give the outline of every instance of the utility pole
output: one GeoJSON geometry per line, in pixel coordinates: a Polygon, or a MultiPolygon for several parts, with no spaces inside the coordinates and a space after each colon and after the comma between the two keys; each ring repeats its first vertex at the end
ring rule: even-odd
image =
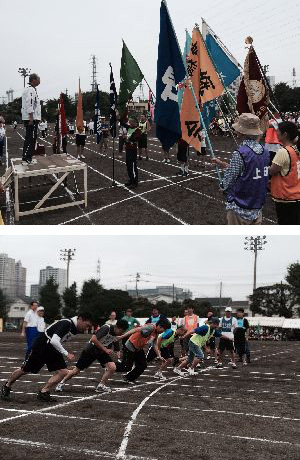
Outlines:
{"type": "Polygon", "coordinates": [[[173,303],[175,300],[175,286],[173,283],[173,303]]]}
{"type": "Polygon", "coordinates": [[[67,262],[67,287],[69,287],[69,276],[70,262],[74,260],[76,249],[62,249],[64,250],[60,250],[60,260],[67,262]]]}
{"type": "Polygon", "coordinates": [[[221,280],[220,284],[220,288],[219,303],[220,310],[221,312],[222,304],[222,292],[223,284],[221,280]]]}
{"type": "Polygon", "coordinates": [[[253,294],[256,289],[257,285],[257,265],[258,251],[260,251],[264,250],[264,245],[267,244],[267,237],[265,236],[260,236],[254,237],[250,236],[252,237],[247,237],[245,238],[244,247],[245,250],[248,250],[254,253],[254,266],[253,287],[253,294]]]}
{"type": "Polygon", "coordinates": [[[24,81],[24,87],[25,89],[26,81],[26,77],[28,77],[30,75],[31,71],[31,69],[27,68],[19,68],[18,71],[19,74],[23,77],[24,81]]]}
{"type": "Polygon", "coordinates": [[[292,84],[293,88],[296,88],[297,84],[297,79],[296,68],[293,68],[292,75],[292,84]]]}
{"type": "Polygon", "coordinates": [[[101,264],[100,259],[98,259],[97,264],[97,279],[99,280],[99,284],[101,280],[101,264]]]}
{"type": "Polygon", "coordinates": [[[92,92],[96,92],[97,88],[97,62],[95,54],[94,56],[93,54],[91,58],[92,72],[92,85],[91,83],[92,88],[92,92]]]}
{"type": "Polygon", "coordinates": [[[135,283],[136,289],[136,297],[138,300],[138,284],[140,281],[141,276],[140,273],[137,272],[136,275],[135,283]]]}

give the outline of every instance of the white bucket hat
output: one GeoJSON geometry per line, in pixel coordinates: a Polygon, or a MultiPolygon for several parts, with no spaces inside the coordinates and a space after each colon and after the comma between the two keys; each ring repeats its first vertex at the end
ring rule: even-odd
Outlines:
{"type": "Polygon", "coordinates": [[[245,113],[240,115],[236,123],[233,124],[233,129],[238,132],[245,135],[262,135],[263,133],[260,128],[260,120],[257,116],[250,113],[245,113]]]}

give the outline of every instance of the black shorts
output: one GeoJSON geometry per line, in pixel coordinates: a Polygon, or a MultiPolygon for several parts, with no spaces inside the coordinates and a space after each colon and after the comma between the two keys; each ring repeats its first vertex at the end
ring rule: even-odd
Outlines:
{"type": "Polygon", "coordinates": [[[31,352],[29,356],[22,366],[22,370],[27,373],[38,374],[45,364],[47,367],[49,372],[53,372],[58,370],[68,368],[62,354],[55,349],[49,342],[49,341],[43,332],[42,334],[35,339],[31,352]]]}
{"type": "Polygon", "coordinates": [[[220,352],[222,352],[226,350],[230,351],[234,351],[234,344],[233,340],[227,339],[225,339],[221,337],[219,343],[219,348],[220,352]]]}
{"type": "Polygon", "coordinates": [[[82,135],[76,134],[76,145],[79,146],[85,146],[86,136],[87,135],[82,135]]]}
{"type": "Polygon", "coordinates": [[[88,368],[93,362],[97,360],[101,365],[103,368],[109,362],[113,362],[112,358],[108,355],[109,354],[99,352],[94,352],[87,350],[83,350],[76,364],[76,366],[79,370],[83,370],[88,368]]]}
{"type": "MultiPolygon", "coordinates": [[[[161,348],[160,352],[162,357],[167,360],[167,359],[174,358],[174,347],[170,346],[169,347],[165,347],[161,348]]],[[[153,347],[151,346],[148,351],[147,355],[146,356],[147,362],[150,362],[157,358],[157,355],[153,347]]]]}
{"type": "Polygon", "coordinates": [[[208,342],[208,346],[211,350],[215,350],[216,348],[215,337],[211,337],[209,341],[208,342]]]}
{"type": "Polygon", "coordinates": [[[147,149],[147,134],[142,134],[139,139],[138,142],[138,148],[140,149],[145,148],[143,149],[147,149]]]}

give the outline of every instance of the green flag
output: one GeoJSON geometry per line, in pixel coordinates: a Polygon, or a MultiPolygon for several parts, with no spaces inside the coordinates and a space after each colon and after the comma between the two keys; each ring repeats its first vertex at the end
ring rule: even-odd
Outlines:
{"type": "Polygon", "coordinates": [[[137,63],[131,54],[126,45],[124,41],[123,42],[122,57],[121,61],[120,78],[120,90],[118,102],[120,119],[122,119],[126,116],[127,110],[126,106],[129,100],[130,101],[135,90],[142,81],[144,77],[137,63]]]}

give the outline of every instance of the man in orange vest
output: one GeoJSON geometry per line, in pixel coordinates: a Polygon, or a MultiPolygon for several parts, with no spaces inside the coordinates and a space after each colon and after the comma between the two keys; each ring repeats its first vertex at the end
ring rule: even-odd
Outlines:
{"type": "Polygon", "coordinates": [[[147,324],[144,326],[135,328],[116,338],[118,340],[128,339],[125,343],[123,350],[123,358],[121,363],[117,363],[117,372],[127,372],[124,378],[124,381],[129,384],[133,384],[138,377],[144,372],[147,367],[147,362],[144,347],[152,340],[152,346],[159,359],[164,363],[164,358],[162,358],[161,353],[157,345],[158,335],[171,328],[170,322],[166,319],[162,319],[155,323],[147,324]]]}
{"type": "Polygon", "coordinates": [[[272,177],[271,184],[271,194],[275,203],[277,216],[279,225],[300,225],[300,153],[297,145],[300,135],[296,124],[288,121],[279,124],[278,129],[278,137],[283,147],[277,153],[273,160],[272,166],[270,167],[269,172],[272,177]]]}
{"type": "MultiPolygon", "coordinates": [[[[194,330],[198,327],[199,323],[199,318],[198,316],[194,314],[194,311],[192,307],[188,307],[187,310],[187,314],[183,319],[182,325],[186,328],[187,332],[188,333],[194,330]]],[[[188,338],[183,338],[182,342],[182,346],[184,354],[185,356],[188,352],[189,342],[190,337],[186,337],[188,338]]]]}
{"type": "Polygon", "coordinates": [[[274,119],[269,120],[269,126],[266,132],[265,145],[268,150],[269,150],[270,154],[270,164],[272,164],[272,162],[275,156],[278,151],[282,146],[281,142],[279,141],[277,133],[278,125],[278,124],[282,122],[282,121],[281,117],[279,113],[274,114],[274,119]]]}

